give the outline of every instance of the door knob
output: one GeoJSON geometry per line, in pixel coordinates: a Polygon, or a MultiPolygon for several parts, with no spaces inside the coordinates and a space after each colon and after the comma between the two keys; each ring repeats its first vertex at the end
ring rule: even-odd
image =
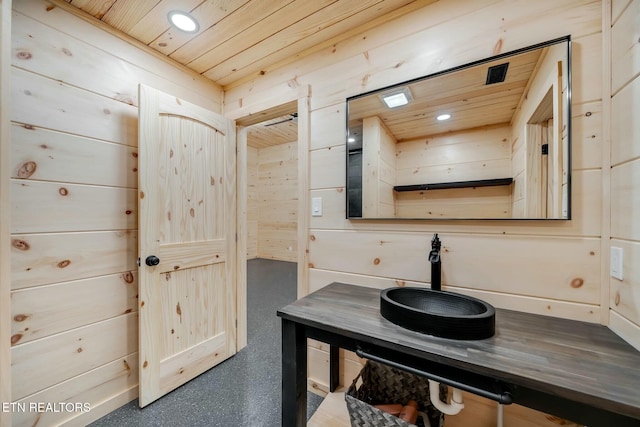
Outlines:
{"type": "Polygon", "coordinates": [[[149,266],[155,266],[159,264],[160,263],[160,259],[157,256],[153,255],[149,255],[145,260],[146,265],[149,266]]]}

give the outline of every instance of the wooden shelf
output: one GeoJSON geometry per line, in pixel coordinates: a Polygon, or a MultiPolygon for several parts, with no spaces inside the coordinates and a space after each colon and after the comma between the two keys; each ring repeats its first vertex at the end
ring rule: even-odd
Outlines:
{"type": "Polygon", "coordinates": [[[451,182],[420,184],[408,185],[394,186],[394,191],[398,192],[415,191],[429,190],[476,187],[499,186],[509,185],[513,182],[513,178],[500,178],[498,179],[476,180],[451,182]]]}

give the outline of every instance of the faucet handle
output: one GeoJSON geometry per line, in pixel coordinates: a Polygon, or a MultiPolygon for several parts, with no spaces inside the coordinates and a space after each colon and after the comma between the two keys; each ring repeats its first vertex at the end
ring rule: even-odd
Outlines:
{"type": "Polygon", "coordinates": [[[441,242],[438,237],[438,235],[436,232],[433,237],[431,242],[432,248],[432,250],[437,250],[439,251],[441,247],[441,242]]]}

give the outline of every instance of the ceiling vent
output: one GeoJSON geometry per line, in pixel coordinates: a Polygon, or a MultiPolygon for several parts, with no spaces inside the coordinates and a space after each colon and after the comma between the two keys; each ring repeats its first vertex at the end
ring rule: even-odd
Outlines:
{"type": "Polygon", "coordinates": [[[486,81],[486,85],[504,82],[506,75],[509,63],[505,63],[499,65],[493,66],[488,68],[487,76],[486,81]]]}

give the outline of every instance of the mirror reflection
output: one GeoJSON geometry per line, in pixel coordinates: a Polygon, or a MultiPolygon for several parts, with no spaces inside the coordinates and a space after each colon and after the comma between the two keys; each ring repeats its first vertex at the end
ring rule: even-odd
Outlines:
{"type": "Polygon", "coordinates": [[[472,63],[464,66],[347,99],[347,218],[458,219],[570,219],[570,39],[565,37],[472,63]]]}

